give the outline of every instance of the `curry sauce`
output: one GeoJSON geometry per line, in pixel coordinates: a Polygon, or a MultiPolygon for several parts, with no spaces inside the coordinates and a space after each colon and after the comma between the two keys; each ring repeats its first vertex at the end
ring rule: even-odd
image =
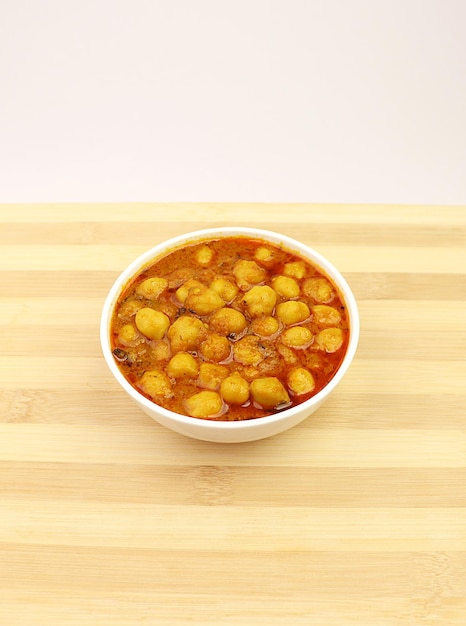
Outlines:
{"type": "Polygon", "coordinates": [[[307,260],[290,251],[265,241],[240,237],[227,237],[192,244],[174,250],[147,267],[126,285],[115,306],[112,321],[112,350],[121,372],[138,391],[157,404],[178,413],[198,418],[230,421],[259,418],[303,402],[320,391],[335,374],[342,362],[347,347],[349,331],[347,311],[338,289],[322,271],[307,260]]]}

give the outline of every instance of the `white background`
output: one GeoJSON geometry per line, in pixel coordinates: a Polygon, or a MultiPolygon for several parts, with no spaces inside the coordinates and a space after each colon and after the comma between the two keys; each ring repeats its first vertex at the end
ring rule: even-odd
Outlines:
{"type": "Polygon", "coordinates": [[[131,201],[215,201],[376,202],[466,204],[466,0],[0,0],[0,202],[131,201]]]}

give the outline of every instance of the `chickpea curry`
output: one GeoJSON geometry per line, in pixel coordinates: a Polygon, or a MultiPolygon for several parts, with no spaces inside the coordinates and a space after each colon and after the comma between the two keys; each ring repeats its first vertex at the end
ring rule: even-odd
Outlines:
{"type": "Polygon", "coordinates": [[[172,251],[149,266],[127,284],[116,304],[112,320],[112,350],[121,371],[130,384],[149,399],[166,409],[196,418],[230,421],[259,418],[301,403],[320,391],[336,373],[345,355],[349,331],[346,307],[335,285],[319,269],[295,253],[268,242],[240,237],[227,237],[192,244],[172,251]]]}

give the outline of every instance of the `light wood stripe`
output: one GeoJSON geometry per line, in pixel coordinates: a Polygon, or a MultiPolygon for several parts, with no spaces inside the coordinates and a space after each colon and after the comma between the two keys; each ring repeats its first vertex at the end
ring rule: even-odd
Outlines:
{"type": "Polygon", "coordinates": [[[227,517],[221,506],[211,507],[207,514],[205,506],[190,506],[190,516],[186,518],[183,506],[112,503],[94,503],[92,508],[78,500],[64,502],[57,499],[34,501],[34,515],[25,517],[30,510],[31,502],[20,502],[4,498],[0,505],[1,524],[0,542],[27,544],[68,545],[71,539],[73,545],[104,547],[120,546],[127,548],[162,550],[198,550],[200,545],[209,550],[236,551],[239,541],[243,551],[268,552],[271,545],[280,546],[279,551],[286,552],[297,550],[304,552],[316,550],[335,551],[350,551],[356,542],[360,552],[386,551],[409,552],[430,549],[444,551],[464,549],[464,538],[466,531],[466,510],[462,508],[429,509],[421,508],[361,508],[355,509],[299,507],[265,508],[232,506],[227,517]],[[432,531],[435,527],[444,529],[445,534],[433,536],[432,531]],[[158,532],[154,532],[154,517],[158,520],[158,532]]]}
{"type": "MultiPolygon", "coordinates": [[[[12,563],[13,581],[19,580],[24,588],[22,596],[10,581],[6,584],[8,604],[0,609],[9,618],[5,623],[16,625],[18,616],[31,616],[30,624],[36,622],[79,625],[90,622],[99,625],[126,626],[134,624],[134,615],[146,616],[153,605],[149,619],[155,612],[160,623],[186,624],[186,614],[195,624],[215,624],[213,614],[221,619],[221,623],[236,625],[262,621],[265,612],[261,598],[264,592],[256,552],[243,555],[193,552],[188,553],[189,561],[183,565],[182,556],[163,553],[157,558],[155,551],[103,551],[100,563],[89,550],[76,548],[74,552],[47,548],[42,550],[27,546],[33,558],[31,573],[40,582],[33,588],[20,547],[8,554],[12,563]],[[216,564],[203,574],[201,583],[192,585],[199,573],[194,564],[208,557],[216,564]],[[69,573],[58,579],[52,573],[67,563],[69,573]],[[231,577],[241,581],[239,585],[231,585],[231,577]],[[114,580],[115,593],[111,591],[110,580],[114,580]],[[51,598],[47,588],[56,590],[51,598]],[[97,569],[102,571],[102,577],[95,576],[97,569]],[[212,598],[203,591],[208,586],[212,598]],[[47,568],[46,559],[50,559],[51,567],[47,568]],[[37,614],[31,610],[37,604],[37,614]],[[127,571],[122,565],[128,563],[127,571]]],[[[267,624],[277,625],[291,622],[300,626],[317,626],[321,621],[351,626],[370,625],[421,624],[429,618],[435,605],[435,615],[444,623],[462,623],[462,587],[449,585],[450,579],[460,579],[465,570],[455,553],[430,553],[425,555],[372,553],[355,562],[354,552],[338,553],[342,563],[337,567],[319,554],[311,560],[308,555],[291,554],[284,557],[271,554],[260,553],[261,560],[271,563],[267,585],[271,597],[267,605],[267,624]],[[341,601],[335,601],[335,586],[343,596],[341,601]],[[319,593],[313,593],[313,583],[319,580],[319,593]],[[366,588],[373,590],[370,596],[363,595],[366,588]],[[290,583],[294,577],[299,578],[295,584],[290,583]]]]}
{"type": "MultiPolygon", "coordinates": [[[[466,378],[466,363],[455,361],[450,362],[429,360],[417,361],[410,359],[396,359],[380,361],[380,359],[360,359],[354,362],[339,387],[340,393],[352,394],[365,392],[375,394],[385,393],[390,389],[399,393],[412,394],[429,393],[433,388],[437,390],[441,387],[443,394],[464,394],[462,384],[466,378]]],[[[42,355],[29,357],[21,356],[6,357],[0,355],[0,389],[6,389],[26,387],[30,389],[53,389],[58,386],[73,390],[82,388],[84,379],[89,388],[103,390],[111,384],[110,375],[102,357],[93,356],[71,357],[42,355]]]]}
{"type": "Polygon", "coordinates": [[[19,476],[24,489],[34,494],[34,500],[49,500],[55,498],[59,489],[61,499],[74,499],[77,491],[90,502],[159,504],[216,506],[221,505],[277,507],[281,506],[361,508],[367,507],[422,508],[426,507],[455,508],[466,506],[466,468],[339,468],[301,467],[297,481],[295,468],[290,466],[274,467],[247,466],[239,467],[208,465],[167,466],[161,465],[134,465],[79,463],[34,463],[33,467],[27,462],[2,462],[0,466],[0,494],[7,499],[18,499],[16,481],[19,476]],[[271,481],[274,485],[273,495],[267,488],[271,481]],[[155,480],[158,489],[152,489],[155,480]]]}
{"type": "MultiPolygon", "coordinates": [[[[464,305],[462,301],[430,301],[420,300],[401,303],[397,300],[364,300],[358,302],[362,331],[367,330],[388,333],[393,337],[392,332],[412,330],[414,324],[417,331],[424,332],[431,330],[457,332],[461,332],[464,318],[464,305]],[[391,328],[386,328],[389,319],[391,328]]],[[[78,293],[72,298],[54,297],[36,297],[32,299],[26,296],[20,297],[0,297],[0,323],[5,324],[12,324],[20,326],[35,326],[76,325],[87,326],[91,323],[95,324],[99,322],[106,294],[101,298],[80,298],[78,293]]]]}
{"type": "MultiPolygon", "coordinates": [[[[418,247],[413,250],[388,246],[382,248],[375,246],[366,246],[362,248],[355,246],[336,246],[322,245],[316,250],[344,272],[399,272],[406,268],[412,273],[440,273],[463,274],[466,266],[466,248],[437,247],[435,252],[436,256],[435,264],[431,264],[433,251],[431,247],[418,247]]],[[[139,245],[131,246],[104,245],[70,246],[58,244],[52,246],[31,245],[27,247],[27,255],[23,246],[4,245],[0,247],[0,267],[9,270],[16,269],[24,271],[33,266],[35,270],[59,270],[66,271],[83,270],[92,271],[95,267],[107,271],[116,270],[122,271],[127,265],[146,251],[146,246],[139,245]]]]}
{"type": "Polygon", "coordinates": [[[344,428],[298,429],[266,441],[232,446],[228,444],[213,446],[206,442],[197,446],[151,421],[140,417],[140,411],[134,411],[136,423],[128,413],[128,422],[117,425],[99,425],[87,424],[83,426],[48,424],[0,423],[0,461],[25,462],[78,462],[82,459],[91,463],[114,463],[179,465],[179,453],[189,454],[192,464],[236,466],[261,466],[328,467],[393,468],[397,467],[462,468],[466,467],[466,433],[460,430],[374,429],[369,430],[344,428]],[[130,432],[128,424],[137,424],[137,432],[130,432]]]}
{"type": "Polygon", "coordinates": [[[376,551],[365,553],[363,559],[356,559],[353,550],[338,552],[338,565],[334,566],[336,555],[322,551],[302,552],[296,551],[285,553],[264,548],[260,551],[204,551],[197,548],[186,552],[187,559],[183,565],[183,551],[132,549],[100,546],[101,560],[100,564],[94,548],[74,545],[72,550],[60,545],[49,546],[12,544],[5,552],[12,564],[12,575],[5,583],[7,590],[15,591],[15,580],[24,580],[29,590],[44,591],[50,585],[66,594],[73,579],[79,582],[74,591],[78,597],[85,594],[94,586],[104,593],[111,589],[114,580],[116,602],[121,593],[139,591],[144,599],[148,593],[167,594],[174,603],[180,598],[194,598],[192,581],[198,571],[197,561],[211,557],[214,567],[204,571],[209,587],[223,601],[243,599],[248,603],[259,597],[264,583],[260,576],[262,559],[271,562],[269,585],[275,596],[271,605],[279,607],[283,595],[308,607],[321,600],[328,604],[336,585],[350,595],[348,601],[366,599],[369,607],[375,608],[380,597],[391,598],[420,598],[435,583],[443,600],[458,598],[464,591],[464,552],[429,553],[376,551]],[[57,568],[65,562],[69,564],[69,571],[60,579],[56,574],[57,568]],[[319,594],[311,594],[312,582],[317,577],[320,583],[319,594]],[[231,577],[238,577],[244,580],[244,586],[231,585],[231,577]],[[31,577],[27,576],[27,553],[33,556],[30,566],[31,577]],[[367,585],[372,589],[374,596],[366,596],[364,591],[367,585]],[[443,596],[450,581],[448,598],[443,596]],[[374,575],[383,573],[383,567],[390,576],[374,575]],[[299,580],[293,581],[294,573],[299,573],[299,580]],[[143,572],[150,572],[152,577],[145,576],[143,572]],[[124,563],[128,563],[128,572],[124,568],[124,563]],[[96,575],[101,568],[102,576],[96,575]]]}
{"type": "MultiPolygon", "coordinates": [[[[194,624],[240,626],[261,621],[265,613],[260,591],[248,584],[248,580],[234,568],[231,575],[238,575],[245,591],[232,596],[224,579],[222,586],[216,585],[212,587],[210,577],[204,580],[204,586],[208,586],[214,599],[205,599],[202,592],[195,593],[167,590],[162,593],[132,589],[129,593],[124,589],[116,594],[96,587],[86,592],[73,590],[71,583],[66,591],[54,594],[31,590],[23,593],[9,591],[4,594],[5,606],[0,608],[0,615],[9,626],[22,626],[23,617],[28,623],[59,624],[65,623],[70,626],[80,626],[91,621],[94,626],[134,626],[134,615],[141,615],[144,620],[148,612],[147,607],[155,607],[150,612],[157,615],[157,620],[177,626],[186,626],[186,614],[194,624]],[[217,616],[217,621],[212,620],[213,613],[217,616]]],[[[295,626],[316,626],[333,623],[348,626],[373,626],[375,618],[378,626],[392,626],[399,624],[400,614],[406,624],[422,623],[430,616],[431,610],[424,599],[410,598],[408,589],[404,587],[405,596],[383,599],[383,615],[379,618],[381,599],[377,598],[359,598],[340,585],[341,595],[349,598],[337,603],[325,593],[315,598],[311,592],[298,587],[294,595],[287,594],[286,598],[274,587],[269,594],[274,594],[267,603],[267,624],[271,626],[281,626],[290,619],[295,626]],[[313,616],[318,616],[317,622],[313,616]]],[[[464,614],[462,601],[455,597],[435,597],[435,615],[446,623],[460,623],[464,614]]],[[[288,575],[303,576],[303,570],[296,566],[288,575]]],[[[157,568],[154,574],[166,580],[166,573],[157,568]]],[[[169,577],[172,587],[176,587],[179,579],[169,577]]],[[[316,571],[309,575],[319,578],[324,575],[316,571]]],[[[274,567],[269,574],[272,579],[277,573],[274,567]]],[[[338,585],[340,580],[332,576],[333,584],[338,585]]],[[[24,586],[29,587],[29,580],[25,577],[24,586]]],[[[193,572],[191,581],[197,579],[193,572]]],[[[63,566],[63,561],[56,566],[63,566]]],[[[194,558],[202,558],[196,554],[194,558]]]]}

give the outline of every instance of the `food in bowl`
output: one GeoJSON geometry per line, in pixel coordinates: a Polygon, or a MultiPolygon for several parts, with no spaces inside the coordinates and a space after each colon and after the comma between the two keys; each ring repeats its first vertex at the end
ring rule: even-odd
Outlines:
{"type": "Polygon", "coordinates": [[[185,241],[167,249],[144,265],[122,285],[111,312],[109,333],[110,349],[119,371],[136,392],[165,410],[191,418],[220,422],[239,422],[269,417],[302,405],[321,392],[337,374],[347,353],[351,323],[346,300],[335,280],[316,262],[286,244],[249,232],[242,234],[225,232],[185,241]]]}

